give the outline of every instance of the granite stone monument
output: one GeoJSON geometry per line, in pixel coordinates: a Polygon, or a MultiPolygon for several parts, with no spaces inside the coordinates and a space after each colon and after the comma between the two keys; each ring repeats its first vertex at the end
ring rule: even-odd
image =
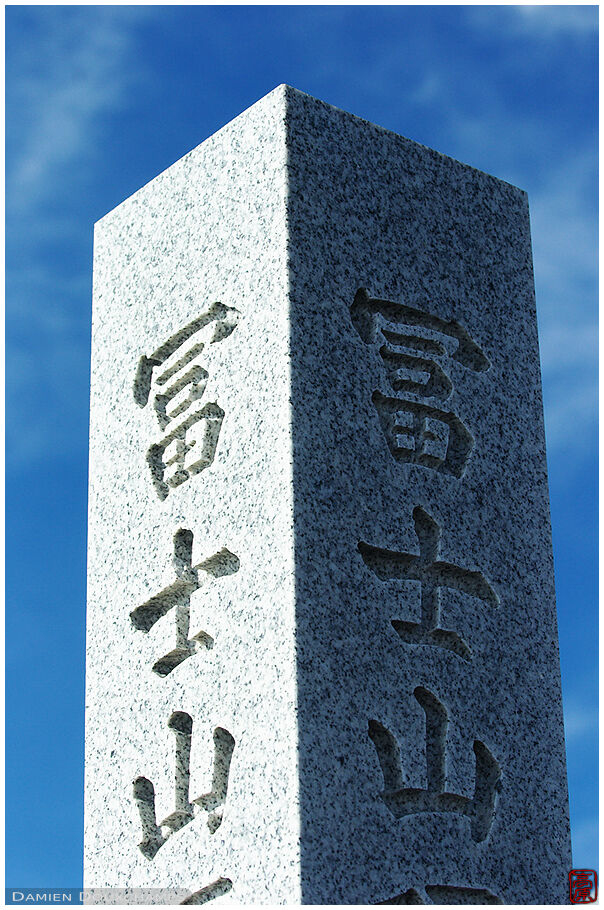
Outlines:
{"type": "Polygon", "coordinates": [[[101,219],[95,230],[90,463],[86,729],[85,888],[177,889],[187,903],[564,904],[571,858],[543,415],[527,197],[520,189],[290,88],[281,85],[101,219]]]}

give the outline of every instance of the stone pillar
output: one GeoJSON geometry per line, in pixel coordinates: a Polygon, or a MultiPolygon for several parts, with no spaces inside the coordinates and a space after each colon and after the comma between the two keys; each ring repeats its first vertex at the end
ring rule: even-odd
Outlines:
{"type": "Polygon", "coordinates": [[[85,887],[178,889],[196,903],[564,903],[571,860],[546,464],[527,198],[519,189],[282,85],[104,217],[95,229],[87,670],[85,887]]]}

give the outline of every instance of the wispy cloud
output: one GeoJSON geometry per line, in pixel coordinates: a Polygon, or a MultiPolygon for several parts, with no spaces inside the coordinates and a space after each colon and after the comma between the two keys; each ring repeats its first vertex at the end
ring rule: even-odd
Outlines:
{"type": "Polygon", "coordinates": [[[574,703],[570,699],[566,698],[564,704],[564,714],[565,734],[568,746],[579,741],[584,741],[586,736],[591,735],[596,736],[598,729],[598,711],[595,705],[591,707],[581,704],[574,703]]]}
{"type": "Polygon", "coordinates": [[[510,8],[519,29],[532,34],[536,32],[543,35],[574,34],[581,36],[595,34],[598,27],[598,10],[597,6],[572,5],[568,6],[556,5],[518,5],[510,8]]]}
{"type": "Polygon", "coordinates": [[[578,5],[565,6],[561,5],[511,5],[497,8],[476,6],[468,11],[469,21],[477,27],[492,28],[494,15],[497,15],[497,20],[500,28],[505,28],[510,35],[525,36],[543,41],[561,38],[577,37],[581,38],[596,34],[598,27],[598,6],[578,5]]]}
{"type": "MultiPolygon", "coordinates": [[[[568,158],[552,169],[542,178],[540,190],[530,198],[532,229],[539,234],[534,241],[534,255],[539,264],[542,279],[556,286],[564,275],[570,274],[574,278],[593,280],[597,274],[597,201],[596,196],[598,163],[595,142],[590,142],[577,150],[572,158],[568,158]]],[[[567,309],[572,312],[572,303],[567,301],[567,309]]]]}
{"type": "Polygon", "coordinates": [[[584,454],[593,443],[597,418],[598,384],[598,270],[596,194],[596,155],[585,150],[573,160],[565,162],[564,167],[551,172],[539,191],[531,200],[531,211],[534,263],[540,330],[547,440],[550,451],[566,452],[572,448],[575,456],[584,454]]]}
{"type": "Polygon", "coordinates": [[[7,233],[10,251],[7,260],[7,399],[11,420],[7,447],[8,465],[24,466],[71,449],[75,438],[85,444],[87,388],[83,387],[88,371],[92,216],[88,225],[82,223],[81,199],[86,197],[105,138],[104,118],[126,110],[145,73],[136,56],[136,27],[154,13],[147,8],[75,7],[22,7],[7,11],[7,115],[10,126],[7,144],[7,233]]]}
{"type": "MultiPolygon", "coordinates": [[[[103,114],[116,112],[128,106],[130,94],[140,83],[142,76],[140,65],[133,63],[133,44],[132,25],[149,17],[149,11],[143,7],[121,8],[117,17],[112,7],[90,7],[36,8],[35,21],[30,24],[31,40],[27,52],[23,52],[23,43],[19,42],[19,56],[9,48],[7,63],[9,79],[8,103],[13,134],[8,149],[8,192],[13,212],[24,214],[28,208],[52,197],[58,176],[64,175],[67,169],[87,167],[91,156],[97,153],[99,136],[99,119],[103,114]]],[[[29,27],[26,18],[23,27],[29,27]]]]}
{"type": "Polygon", "coordinates": [[[573,862],[574,868],[585,868],[598,869],[599,837],[599,827],[597,815],[597,795],[594,793],[594,808],[593,817],[584,819],[573,824],[572,829],[572,842],[573,862]]]}

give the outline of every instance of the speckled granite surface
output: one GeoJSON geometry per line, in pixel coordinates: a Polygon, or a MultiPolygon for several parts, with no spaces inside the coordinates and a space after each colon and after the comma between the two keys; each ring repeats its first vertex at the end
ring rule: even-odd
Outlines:
{"type": "Polygon", "coordinates": [[[570,849],[550,526],[527,200],[523,191],[282,85],[103,218],[95,230],[87,670],[85,887],[184,888],[196,903],[565,903],[570,849]]]}

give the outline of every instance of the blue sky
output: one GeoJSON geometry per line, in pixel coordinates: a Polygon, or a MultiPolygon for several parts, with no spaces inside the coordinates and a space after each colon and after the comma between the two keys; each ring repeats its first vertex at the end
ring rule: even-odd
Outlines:
{"type": "Polygon", "coordinates": [[[7,885],[15,887],[76,887],[81,885],[88,403],[93,222],[282,81],[523,188],[529,193],[542,360],[575,867],[597,868],[597,8],[576,6],[516,7],[207,7],[13,6],[6,9],[7,72],[7,652],[7,885]]]}

